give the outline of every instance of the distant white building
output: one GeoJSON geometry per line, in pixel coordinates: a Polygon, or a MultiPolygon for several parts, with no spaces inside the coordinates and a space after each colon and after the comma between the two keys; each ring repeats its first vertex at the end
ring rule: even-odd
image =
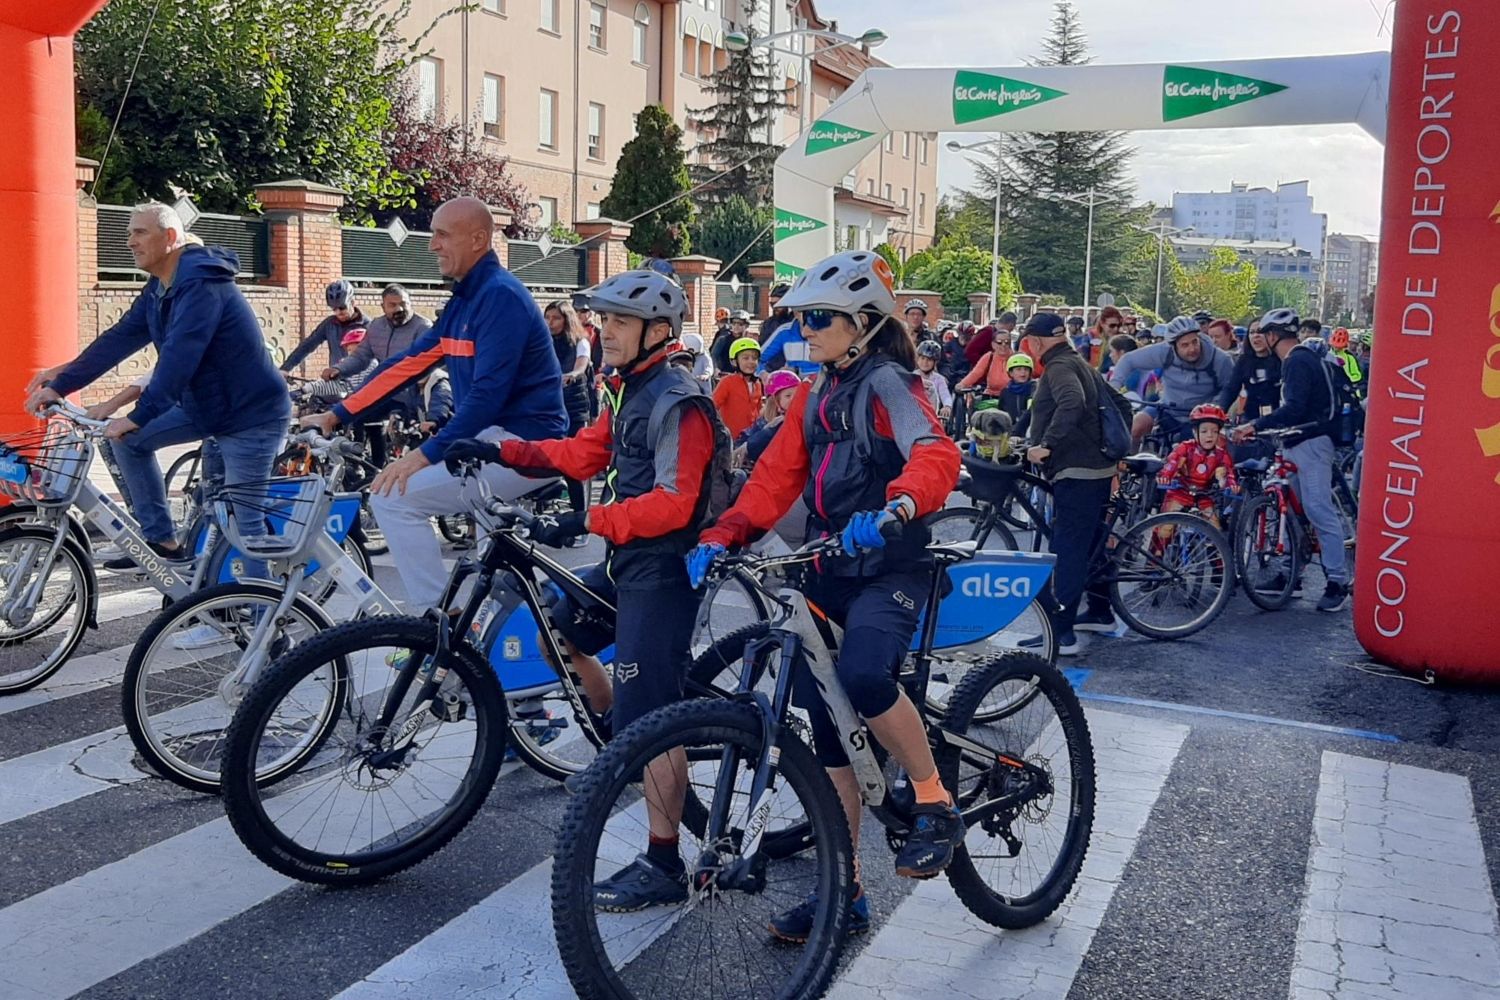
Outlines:
{"type": "Polygon", "coordinates": [[[1288,244],[1307,250],[1314,259],[1322,259],[1327,232],[1327,215],[1313,212],[1313,200],[1308,190],[1309,181],[1280,183],[1275,190],[1233,182],[1229,192],[1175,192],[1173,198],[1171,224],[1177,227],[1192,227],[1195,236],[1245,241],[1288,244]]]}

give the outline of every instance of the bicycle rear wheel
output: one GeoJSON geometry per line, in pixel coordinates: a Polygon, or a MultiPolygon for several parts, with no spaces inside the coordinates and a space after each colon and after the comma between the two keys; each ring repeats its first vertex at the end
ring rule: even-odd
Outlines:
{"type": "Polygon", "coordinates": [[[1236,567],[1247,598],[1261,610],[1274,611],[1284,608],[1292,598],[1301,567],[1295,530],[1280,509],[1273,495],[1260,495],[1244,506],[1238,514],[1234,534],[1234,550],[1236,567]],[[1286,545],[1282,546],[1283,529],[1286,545]]]}
{"type": "Polygon", "coordinates": [[[700,698],[653,711],[614,739],[583,778],[559,829],[552,879],[553,920],[561,959],[575,990],[583,997],[623,1000],[674,995],[690,997],[812,997],[822,995],[838,965],[846,937],[849,905],[855,889],[849,831],[832,784],[805,744],[785,734],[778,743],[777,781],[807,814],[814,837],[809,850],[790,859],[742,858],[743,831],[750,828],[749,788],[754,769],[764,753],[762,718],[752,706],[700,698]],[[628,914],[597,911],[593,886],[625,866],[647,843],[646,799],[669,801],[656,782],[677,753],[692,759],[712,759],[715,772],[726,766],[727,801],[713,803],[729,817],[722,841],[709,843],[691,829],[679,827],[685,871],[682,902],[628,914]],[[805,946],[789,947],[775,943],[767,929],[769,919],[815,895],[811,933],[805,946]],[[751,882],[735,880],[742,870],[751,882]]]}
{"type": "Polygon", "coordinates": [[[181,526],[195,503],[192,493],[199,488],[201,479],[201,448],[196,448],[183,454],[173,461],[164,476],[164,484],[173,522],[181,526]]]}
{"type": "MultiPolygon", "coordinates": [[[[226,729],[244,691],[238,674],[259,622],[274,611],[283,595],[279,585],[268,582],[244,582],[211,586],[172,604],[150,623],[133,647],[123,676],[121,696],[124,721],[137,752],[159,775],[194,791],[218,792],[226,729]]],[[[269,783],[294,770],[317,751],[336,718],[342,696],[344,664],[329,664],[329,674],[303,686],[294,723],[284,726],[274,718],[264,730],[269,742],[260,748],[257,780],[269,783]],[[317,690],[328,692],[321,704],[312,704],[317,690]]],[[[332,625],[332,621],[305,597],[299,596],[282,618],[267,630],[268,661],[332,625]]]]}
{"type": "Polygon", "coordinates": [[[62,668],[84,638],[96,585],[87,553],[70,538],[64,540],[52,562],[44,568],[40,564],[56,539],[55,529],[34,525],[9,525],[0,530],[0,608],[15,598],[18,606],[8,612],[10,618],[0,617],[0,695],[19,693],[40,685],[62,668]],[[29,606],[21,602],[22,596],[39,583],[38,598],[29,606]]]}
{"type": "Polygon", "coordinates": [[[388,616],[346,623],[304,643],[277,661],[251,690],[230,725],[222,768],[224,806],[238,836],[255,857],[286,876],[320,884],[366,884],[418,864],[447,844],[470,822],[489,794],[501,765],[506,732],[505,699],[491,669],[465,641],[454,641],[436,701],[421,705],[415,702],[437,647],[437,624],[424,618],[388,616]],[[274,788],[264,788],[258,778],[269,729],[307,731],[318,724],[316,708],[332,696],[329,685],[341,663],[347,664],[339,714],[319,753],[274,788]],[[377,723],[385,699],[410,669],[417,673],[399,702],[389,729],[377,723]]]}
{"type": "Polygon", "coordinates": [[[1032,654],[1009,653],[969,672],[955,694],[943,728],[985,746],[987,753],[966,750],[942,741],[936,754],[939,770],[969,820],[965,840],[946,873],[959,900],[982,920],[1006,928],[1029,927],[1049,917],[1066,898],[1078,876],[1088,848],[1094,814],[1095,764],[1088,726],[1075,693],[1056,668],[1032,654]],[[990,717],[986,722],[974,717],[982,706],[990,717]]]}
{"type": "Polygon", "coordinates": [[[1175,512],[1155,515],[1132,526],[1114,538],[1116,543],[1110,555],[1109,590],[1113,607],[1130,628],[1152,639],[1180,639],[1202,630],[1220,614],[1232,596],[1235,574],[1231,549],[1221,532],[1203,517],[1175,512]]]}

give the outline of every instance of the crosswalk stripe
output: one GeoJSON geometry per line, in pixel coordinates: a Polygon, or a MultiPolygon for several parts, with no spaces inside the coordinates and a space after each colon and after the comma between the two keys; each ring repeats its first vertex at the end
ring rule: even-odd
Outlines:
{"type": "Polygon", "coordinates": [[[1031,929],[1005,932],[978,919],[966,910],[943,879],[919,883],[851,965],[829,996],[831,1000],[866,1000],[872,996],[922,1000],[974,995],[974,984],[984,984],[984,996],[1060,1000],[1067,995],[1155,803],[1188,734],[1188,727],[1102,711],[1089,711],[1088,717],[1095,750],[1097,778],[1096,812],[1089,852],[1073,893],[1050,919],[1031,929]]]}
{"type": "MultiPolygon", "coordinates": [[[[264,866],[241,846],[227,819],[221,818],[194,828],[0,910],[0,996],[7,1000],[61,1000],[182,944],[257,905],[296,883],[264,866]]],[[[496,783],[503,779],[523,765],[507,764],[496,783]]]]}
{"type": "Polygon", "coordinates": [[[0,698],[0,715],[18,711],[114,685],[122,679],[132,646],[125,645],[71,659],[62,669],[45,683],[29,691],[0,698]]]}
{"type": "Polygon", "coordinates": [[[1500,924],[1469,783],[1463,776],[1331,752],[1324,752],[1290,992],[1291,1000],[1394,1000],[1413,997],[1478,1000],[1500,996],[1500,924]]]}
{"type": "Polygon", "coordinates": [[[0,825],[115,787],[140,781],[148,776],[133,766],[134,748],[124,727],[120,726],[0,763],[0,825]]]}

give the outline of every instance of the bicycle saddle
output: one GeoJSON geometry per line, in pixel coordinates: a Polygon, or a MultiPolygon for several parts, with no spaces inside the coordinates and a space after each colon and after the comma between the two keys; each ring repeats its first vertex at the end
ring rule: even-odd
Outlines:
{"type": "Polygon", "coordinates": [[[1130,472],[1143,475],[1153,475],[1161,470],[1165,462],[1160,456],[1147,452],[1143,452],[1124,458],[1123,463],[1130,472]]]}
{"type": "Polygon", "coordinates": [[[939,562],[954,563],[965,561],[973,558],[978,550],[978,540],[966,540],[965,541],[929,544],[926,550],[932,553],[939,562]]]}

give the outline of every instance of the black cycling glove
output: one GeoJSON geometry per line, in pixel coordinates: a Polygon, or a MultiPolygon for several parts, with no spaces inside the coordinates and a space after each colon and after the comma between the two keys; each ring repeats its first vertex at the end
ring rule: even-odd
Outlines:
{"type": "Polygon", "coordinates": [[[499,444],[470,438],[458,440],[449,445],[444,453],[444,462],[450,474],[456,476],[460,474],[460,464],[466,461],[478,461],[486,463],[502,464],[499,444]]]}

